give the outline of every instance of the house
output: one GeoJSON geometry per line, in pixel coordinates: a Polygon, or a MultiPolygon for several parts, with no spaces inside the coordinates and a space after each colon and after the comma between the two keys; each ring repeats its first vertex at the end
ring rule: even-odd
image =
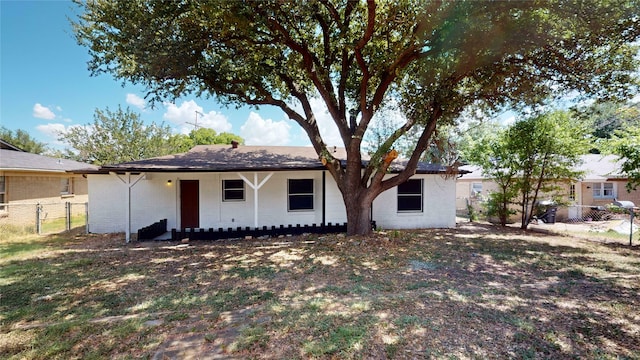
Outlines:
{"type": "MultiPolygon", "coordinates": [[[[333,224],[346,222],[346,213],[341,194],[335,182],[311,147],[264,146],[240,146],[234,145],[199,145],[184,153],[101,167],[98,171],[87,173],[89,188],[89,231],[96,233],[125,232],[129,241],[129,233],[163,219],[167,219],[167,226],[174,229],[197,228],[208,229],[289,225],[333,224]]],[[[399,188],[391,189],[377,197],[372,207],[372,218],[380,228],[455,227],[455,174],[449,168],[438,165],[421,163],[413,177],[399,188]]],[[[338,159],[346,159],[345,149],[334,148],[332,156],[338,159]]]]}
{"type": "MultiPolygon", "coordinates": [[[[630,192],[626,191],[627,178],[619,172],[621,167],[618,157],[613,155],[588,154],[581,157],[582,162],[576,170],[584,173],[576,182],[561,184],[561,190],[556,194],[564,205],[559,208],[556,217],[557,221],[579,220],[596,217],[601,213],[603,208],[613,203],[614,199],[630,201],[640,205],[640,189],[630,192]]],[[[481,169],[476,166],[464,166],[460,168],[469,171],[456,181],[456,206],[459,214],[467,213],[467,204],[471,204],[477,210],[483,209],[481,204],[489,193],[498,189],[496,184],[491,180],[483,176],[481,169]]],[[[546,200],[545,194],[541,194],[538,199],[546,200]]]]}
{"type": "MultiPolygon", "coordinates": [[[[65,203],[86,203],[88,199],[88,193],[87,180],[81,175],[70,172],[82,169],[96,169],[98,167],[84,163],[29,153],[3,140],[0,140],[0,224],[27,225],[34,224],[36,217],[36,204],[57,205],[61,206],[51,206],[52,211],[65,212],[65,203]]],[[[77,211],[86,212],[83,204],[77,211]]]]}

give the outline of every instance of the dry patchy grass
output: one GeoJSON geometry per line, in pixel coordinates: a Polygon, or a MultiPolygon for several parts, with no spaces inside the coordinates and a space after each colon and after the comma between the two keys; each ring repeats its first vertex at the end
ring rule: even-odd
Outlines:
{"type": "Polygon", "coordinates": [[[194,242],[188,245],[155,242],[124,245],[121,235],[80,235],[0,243],[0,358],[149,358],[175,339],[199,336],[196,354],[218,354],[240,358],[366,358],[370,359],[439,358],[588,358],[595,359],[640,358],[640,249],[573,238],[467,223],[452,230],[392,231],[367,238],[332,235],[248,241],[194,242]]]}

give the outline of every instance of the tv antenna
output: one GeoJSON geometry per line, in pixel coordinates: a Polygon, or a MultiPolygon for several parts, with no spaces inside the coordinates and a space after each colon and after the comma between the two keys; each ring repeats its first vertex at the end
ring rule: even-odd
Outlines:
{"type": "Polygon", "coordinates": [[[202,118],[204,115],[204,114],[198,111],[195,111],[195,123],[187,122],[186,123],[194,126],[194,130],[198,130],[201,127],[198,123],[198,116],[199,114],[202,118]]]}

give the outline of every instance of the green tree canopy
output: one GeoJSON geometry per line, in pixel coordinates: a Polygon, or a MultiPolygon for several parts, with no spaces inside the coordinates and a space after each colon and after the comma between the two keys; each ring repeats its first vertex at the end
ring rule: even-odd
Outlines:
{"type": "Polygon", "coordinates": [[[574,111],[579,119],[591,123],[592,133],[594,140],[593,148],[591,150],[592,153],[600,153],[602,150],[606,151],[607,144],[606,140],[612,138],[617,133],[636,124],[640,124],[640,103],[636,103],[628,102],[624,103],[609,101],[607,102],[597,102],[588,106],[575,108],[574,111]]]}
{"type": "Polygon", "coordinates": [[[165,155],[172,151],[167,139],[172,135],[169,127],[155,124],[145,125],[141,119],[140,114],[133,112],[128,108],[124,110],[119,106],[116,111],[95,109],[93,123],[82,126],[74,126],[69,128],[67,132],[59,133],[59,140],[65,143],[71,148],[67,150],[67,157],[80,161],[101,165],[118,163],[165,155]]]}
{"type": "Polygon", "coordinates": [[[353,1],[319,0],[297,2],[267,1],[187,0],[181,1],[101,0],[78,2],[84,11],[74,25],[78,42],[87,47],[91,57],[89,68],[93,74],[105,73],[147,87],[150,98],[158,101],[187,94],[212,95],[227,104],[269,105],[278,107],[305,131],[317,153],[324,159],[342,194],[346,208],[349,234],[371,232],[369,207],[380,193],[404,182],[412,175],[438,124],[451,121],[468,106],[481,102],[492,108],[513,104],[530,104],[570,90],[604,98],[623,97],[635,90],[632,77],[638,66],[634,42],[640,38],[640,5],[638,0],[582,1],[551,0],[547,1],[353,1]],[[361,170],[363,139],[375,116],[392,98],[399,104],[406,118],[374,152],[365,169],[361,170]],[[320,133],[311,100],[314,96],[322,99],[339,132],[348,155],[345,166],[333,157],[320,133]],[[420,133],[404,171],[391,177],[386,176],[389,162],[382,160],[400,137],[417,127],[420,133]]]}
{"type": "Polygon", "coordinates": [[[521,119],[505,130],[496,132],[476,144],[475,154],[472,158],[473,162],[482,167],[483,173],[498,183],[499,193],[490,199],[495,202],[496,212],[504,226],[510,212],[509,207],[510,203],[518,204],[521,217],[521,228],[526,229],[535,211],[535,206],[540,194],[551,195],[562,189],[561,184],[574,180],[581,174],[575,168],[580,164],[581,156],[588,150],[590,128],[580,121],[573,121],[568,111],[554,111],[521,119]]]}
{"type": "Polygon", "coordinates": [[[238,135],[232,133],[224,132],[218,134],[215,130],[208,128],[199,128],[193,130],[187,135],[181,134],[175,135],[169,140],[172,145],[170,146],[177,152],[184,152],[190,150],[193,146],[200,145],[225,144],[230,144],[234,141],[236,141],[240,144],[244,144],[244,139],[238,135]]]}
{"type": "Polygon", "coordinates": [[[634,125],[630,124],[615,132],[608,145],[608,150],[613,153],[619,156],[622,162],[621,171],[629,178],[626,187],[628,191],[635,190],[640,184],[640,123],[636,122],[634,125]]]}
{"type": "Polygon", "coordinates": [[[46,144],[35,139],[27,132],[21,129],[13,131],[1,125],[0,130],[0,139],[1,139],[27,152],[38,154],[43,154],[49,151],[49,150],[46,144]]]}

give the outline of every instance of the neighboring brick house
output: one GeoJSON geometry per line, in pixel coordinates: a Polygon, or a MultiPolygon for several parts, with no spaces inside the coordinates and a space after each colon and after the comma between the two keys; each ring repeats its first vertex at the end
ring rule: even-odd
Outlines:
{"type": "MultiPolygon", "coordinates": [[[[598,215],[602,208],[612,204],[615,199],[633,201],[636,205],[640,204],[640,189],[630,192],[626,191],[627,178],[620,173],[620,163],[617,156],[609,155],[590,154],[582,156],[582,163],[577,170],[582,171],[583,175],[578,181],[564,184],[559,192],[553,195],[560,196],[564,204],[559,207],[556,219],[559,221],[587,219],[598,215]]],[[[481,201],[486,198],[489,192],[498,190],[496,184],[482,175],[482,171],[477,166],[464,166],[460,168],[471,172],[457,179],[456,190],[456,205],[458,213],[462,214],[466,212],[466,206],[469,202],[478,210],[482,209],[481,201]]],[[[548,195],[540,194],[538,200],[548,200],[548,195]]]]}
{"type": "MultiPolygon", "coordinates": [[[[88,201],[87,179],[81,175],[69,172],[84,169],[97,169],[97,166],[65,159],[58,159],[26,152],[0,139],[0,224],[13,224],[17,225],[34,224],[36,204],[63,204],[67,202],[83,203],[88,201]]],[[[60,211],[64,212],[64,206],[54,207],[60,211]]]]}

